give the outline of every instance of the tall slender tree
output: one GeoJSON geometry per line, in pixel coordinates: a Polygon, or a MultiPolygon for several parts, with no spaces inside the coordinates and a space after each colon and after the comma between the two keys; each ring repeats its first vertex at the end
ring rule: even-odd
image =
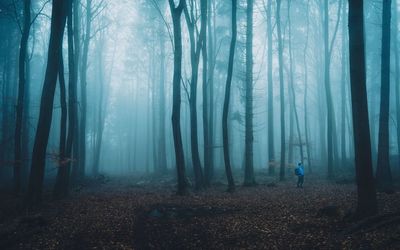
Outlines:
{"type": "MultiPolygon", "coordinates": [[[[205,31],[203,40],[202,49],[202,61],[203,65],[202,78],[203,83],[202,88],[203,116],[202,114],[203,122],[203,137],[204,145],[203,149],[204,153],[204,183],[206,186],[210,186],[211,170],[211,164],[210,151],[212,150],[212,146],[210,143],[210,137],[209,132],[210,128],[209,119],[209,115],[208,108],[209,110],[208,101],[209,97],[208,92],[208,61],[207,38],[207,31],[205,31]]],[[[205,24],[209,18],[207,17],[209,13],[205,14],[207,15],[202,14],[201,18],[206,18],[205,24]]],[[[206,0],[206,8],[208,13],[208,3],[206,0]]]]}
{"type": "Polygon", "coordinates": [[[299,118],[299,117],[296,106],[296,98],[294,84],[294,73],[295,71],[294,66],[295,68],[293,61],[294,61],[293,57],[292,42],[291,19],[290,11],[291,9],[291,5],[289,0],[288,5],[288,26],[289,32],[288,30],[289,56],[290,80],[290,88],[289,92],[291,96],[292,108],[295,120],[296,127],[298,139],[298,143],[300,150],[300,158],[302,163],[304,160],[303,146],[300,127],[299,118]]]}
{"type": "Polygon", "coordinates": [[[285,178],[285,156],[286,150],[285,135],[285,118],[284,89],[283,66],[283,44],[282,40],[281,21],[281,0],[277,0],[276,19],[277,24],[278,46],[278,58],[279,70],[280,92],[280,110],[281,132],[281,147],[280,170],[280,179],[282,182],[285,178]]]}
{"type": "Polygon", "coordinates": [[[235,188],[230,159],[229,139],[228,126],[228,120],[230,97],[233,71],[235,50],[237,35],[237,0],[232,0],[232,13],[231,17],[232,35],[230,46],[227,77],[225,91],[225,95],[223,108],[222,121],[223,148],[224,159],[225,163],[225,169],[228,182],[228,191],[233,192],[235,188]]]}
{"type": "Polygon", "coordinates": [[[364,7],[363,0],[353,0],[349,2],[349,32],[350,70],[351,90],[354,138],[357,188],[357,214],[361,217],[372,215],[377,213],[377,203],[373,174],[371,152],[371,144],[369,127],[367,95],[366,86],[365,53],[364,30],[364,7]]]}
{"type": "Polygon", "coordinates": [[[253,46],[253,12],[254,4],[253,0],[247,0],[247,4],[246,41],[246,74],[245,97],[245,167],[244,186],[251,186],[255,184],[254,170],[253,161],[253,144],[254,140],[253,131],[253,52],[252,54],[253,46]]]}
{"type": "Polygon", "coordinates": [[[307,1],[306,14],[306,19],[307,23],[306,32],[306,40],[304,48],[303,56],[304,72],[304,120],[305,138],[305,142],[307,155],[308,169],[311,173],[312,170],[311,159],[311,151],[310,147],[309,130],[308,109],[308,72],[307,55],[309,40],[309,30],[310,26],[309,13],[309,7],[310,5],[309,0],[307,1]]]}
{"type": "Polygon", "coordinates": [[[189,34],[190,46],[191,74],[189,103],[190,109],[190,124],[191,146],[192,160],[195,177],[195,185],[197,190],[203,188],[204,182],[203,170],[202,170],[198,148],[198,137],[197,114],[197,94],[198,72],[200,54],[202,50],[203,43],[206,42],[206,32],[207,10],[207,0],[200,0],[201,18],[201,22],[200,33],[197,39],[196,38],[195,33],[197,29],[196,27],[195,6],[195,2],[189,5],[191,6],[190,11],[186,4],[184,8],[184,12],[189,34]]]}
{"type": "Polygon", "coordinates": [[[376,174],[377,188],[392,188],[392,178],[389,157],[389,117],[390,95],[390,37],[391,33],[390,29],[391,19],[391,0],[383,0],[382,29],[382,42],[381,65],[381,96],[380,105],[379,128],[378,157],[376,174]]]}
{"type": "Polygon", "coordinates": [[[182,40],[181,17],[183,9],[186,4],[185,0],[180,0],[178,5],[175,6],[174,0],[168,0],[170,8],[173,23],[174,45],[174,62],[173,85],[173,97],[172,120],[172,126],[175,150],[176,167],[177,171],[178,187],[177,193],[181,195],[187,193],[187,184],[185,172],[185,165],[181,131],[180,120],[181,98],[181,87],[182,65],[182,40]]]}
{"type": "Polygon", "coordinates": [[[274,99],[273,88],[272,63],[273,56],[272,51],[273,50],[272,45],[273,30],[272,29],[272,0],[268,0],[267,7],[267,49],[267,62],[268,66],[267,70],[268,90],[268,132],[268,169],[270,176],[275,174],[275,158],[274,137],[274,104],[273,97],[274,99]]]}
{"type": "Polygon", "coordinates": [[[396,101],[395,99],[396,107],[396,121],[398,125],[397,128],[397,135],[398,159],[398,166],[396,167],[400,168],[400,125],[399,127],[400,121],[400,62],[399,58],[398,37],[398,12],[397,10],[398,6],[397,1],[394,1],[394,8],[392,28],[393,36],[393,40],[395,64],[395,95],[396,101]]]}
{"type": "MultiPolygon", "coordinates": [[[[76,10],[75,5],[78,4],[77,0],[68,0],[67,19],[67,27],[68,49],[68,67],[69,71],[68,96],[68,128],[65,146],[65,150],[62,150],[63,154],[60,155],[61,159],[58,170],[53,194],[55,198],[62,198],[67,196],[69,191],[70,174],[71,164],[76,161],[72,160],[73,154],[73,144],[76,139],[78,114],[77,93],[77,76],[74,40],[73,16],[76,10]]],[[[60,139],[60,149],[63,145],[60,139]]],[[[75,27],[75,29],[79,27],[75,27]]]]}
{"type": "MultiPolygon", "coordinates": [[[[165,110],[166,102],[165,97],[166,93],[165,88],[165,60],[166,56],[165,47],[165,29],[161,22],[159,22],[159,35],[160,57],[160,68],[159,91],[159,140],[158,144],[159,144],[158,150],[159,160],[160,173],[164,175],[167,170],[166,144],[165,122],[166,118],[166,108],[165,110]]],[[[163,2],[165,1],[160,1],[163,2]]],[[[164,9],[166,8],[161,8],[164,9]]]]}
{"type": "Polygon", "coordinates": [[[342,40],[341,63],[341,161],[341,165],[344,166],[346,165],[346,160],[347,156],[346,151],[346,107],[347,103],[346,92],[346,85],[347,87],[346,81],[347,77],[346,74],[347,74],[346,70],[347,66],[346,53],[346,24],[347,24],[345,16],[346,16],[346,3],[347,2],[343,1],[342,14],[342,40]]]}
{"type": "Polygon", "coordinates": [[[27,59],[27,54],[28,42],[31,24],[31,0],[23,0],[23,24],[22,35],[20,43],[18,78],[19,76],[18,89],[18,98],[16,108],[15,142],[14,145],[15,149],[14,156],[14,160],[15,164],[14,168],[14,172],[15,192],[19,193],[21,189],[21,166],[23,165],[22,150],[22,143],[23,121],[23,113],[25,93],[26,77],[26,67],[28,62],[27,59]]]}
{"type": "Polygon", "coordinates": [[[52,14],[51,19],[50,39],[48,53],[47,65],[41,100],[39,119],[34,144],[32,158],[31,170],[29,180],[28,192],[26,197],[28,204],[39,202],[41,199],[45,166],[46,150],[50,131],[53,109],[54,96],[61,54],[63,37],[66,19],[67,1],[59,0],[53,0],[52,14]]]}

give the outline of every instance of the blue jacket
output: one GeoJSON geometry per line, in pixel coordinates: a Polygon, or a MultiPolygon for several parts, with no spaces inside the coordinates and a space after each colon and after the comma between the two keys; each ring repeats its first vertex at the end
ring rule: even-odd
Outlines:
{"type": "Polygon", "coordinates": [[[297,174],[298,172],[298,176],[304,176],[304,169],[302,165],[300,167],[299,165],[296,169],[297,174]]]}

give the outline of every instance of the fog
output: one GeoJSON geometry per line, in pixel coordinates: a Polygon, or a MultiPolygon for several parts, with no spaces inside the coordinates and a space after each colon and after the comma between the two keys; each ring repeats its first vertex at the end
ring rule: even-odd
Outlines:
{"type": "MultiPolygon", "coordinates": [[[[165,0],[135,0],[131,1],[85,0],[74,10],[75,51],[77,72],[78,133],[71,158],[73,175],[76,164],[85,175],[142,176],[164,173],[165,168],[175,176],[176,166],[174,139],[171,121],[173,98],[174,49],[174,30],[169,3],[165,0]]],[[[254,0],[252,47],[253,60],[250,104],[253,108],[247,115],[252,114],[253,151],[251,156],[256,175],[268,173],[278,178],[283,142],[285,150],[285,166],[287,175],[292,174],[292,168],[302,161],[306,172],[327,176],[330,154],[332,158],[332,174],[336,176],[354,176],[354,145],[350,85],[347,1],[329,1],[328,10],[329,21],[325,27],[324,1],[307,0],[281,1],[280,20],[282,44],[283,100],[281,99],[276,1],[254,0]],[[285,139],[281,141],[281,103],[283,101],[285,139]],[[325,55],[324,38],[328,27],[328,60],[325,55]],[[268,33],[268,10],[270,6],[272,32],[268,33]],[[268,85],[268,72],[272,74],[271,90],[268,85]],[[328,62],[329,75],[327,84],[325,66],[328,62]],[[272,64],[268,65],[268,51],[272,54],[272,64]],[[332,99],[327,99],[327,85],[332,99]],[[270,37],[272,48],[268,48],[270,37]],[[331,101],[332,109],[327,108],[331,101]]],[[[203,64],[203,55],[199,52],[196,108],[198,149],[201,169],[211,178],[224,173],[222,118],[231,36],[231,1],[209,1],[205,44],[208,60],[203,64]]],[[[23,10],[22,1],[3,0],[0,5],[0,26],[1,122],[1,179],[10,182],[13,176],[15,112],[18,89],[18,59],[23,10]]],[[[27,48],[27,79],[24,105],[30,112],[24,115],[26,136],[23,140],[23,170],[26,180],[30,169],[48,56],[52,3],[48,1],[34,0],[31,7],[32,22],[27,48]]],[[[245,171],[246,97],[247,68],[246,54],[247,2],[239,0],[237,14],[237,32],[228,120],[230,155],[233,173],[240,176],[245,171]]],[[[382,12],[381,1],[364,1],[365,42],[367,87],[372,157],[374,166],[377,161],[381,80],[382,12]]],[[[182,37],[181,114],[180,121],[186,173],[190,180],[194,178],[190,112],[192,69],[189,31],[184,12],[181,17],[182,37]]],[[[45,180],[54,180],[59,167],[61,116],[60,84],[58,80],[55,92],[50,135],[46,151],[45,180]]],[[[398,70],[392,56],[390,96],[389,146],[393,171],[397,171],[398,140],[396,115],[400,112],[398,104],[398,70]]],[[[199,39],[201,30],[200,1],[187,1],[189,15],[193,15],[195,40],[199,39]]],[[[65,29],[62,49],[67,90],[69,85],[68,48],[67,27],[65,29]]],[[[393,16],[398,14],[396,4],[392,4],[392,48],[392,53],[396,53],[398,23],[393,23],[393,16]]],[[[234,180],[242,184],[242,176],[234,180]]]]}

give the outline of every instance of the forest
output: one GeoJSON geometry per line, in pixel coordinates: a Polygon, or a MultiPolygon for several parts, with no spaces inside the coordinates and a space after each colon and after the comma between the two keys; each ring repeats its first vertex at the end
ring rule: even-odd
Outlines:
{"type": "Polygon", "coordinates": [[[395,0],[40,0],[0,0],[0,249],[400,249],[400,51],[399,22],[400,2],[395,0]]]}

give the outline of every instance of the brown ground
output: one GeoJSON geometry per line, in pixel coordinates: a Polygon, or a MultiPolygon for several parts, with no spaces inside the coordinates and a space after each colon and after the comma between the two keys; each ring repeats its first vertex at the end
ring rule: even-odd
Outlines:
{"type": "MultiPolygon", "coordinates": [[[[306,179],[304,189],[295,189],[293,180],[273,185],[262,184],[251,188],[238,187],[236,193],[232,194],[224,192],[225,187],[221,182],[205,191],[182,197],[175,195],[173,181],[167,180],[156,186],[143,181],[139,182],[126,179],[103,181],[92,181],[79,188],[74,189],[70,198],[60,201],[46,201],[38,208],[28,211],[15,209],[15,199],[2,195],[5,202],[0,205],[0,249],[170,249],[355,249],[400,249],[400,191],[393,194],[378,193],[381,217],[359,222],[352,221],[346,218],[346,213],[355,206],[355,184],[338,184],[306,179]]],[[[265,179],[264,183],[271,183],[273,179],[265,179]]]]}

